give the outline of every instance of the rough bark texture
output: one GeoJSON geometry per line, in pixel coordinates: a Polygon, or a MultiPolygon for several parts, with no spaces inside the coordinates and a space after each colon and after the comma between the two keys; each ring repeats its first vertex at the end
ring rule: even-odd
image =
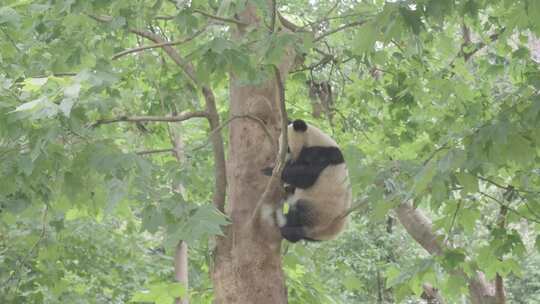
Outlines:
{"type": "MultiPolygon", "coordinates": [[[[410,235],[425,249],[432,255],[441,255],[443,252],[443,244],[433,231],[431,221],[418,209],[414,208],[410,202],[405,202],[396,208],[397,217],[410,235]]],[[[469,290],[471,302],[474,304],[497,304],[494,285],[487,281],[483,273],[477,272],[476,276],[469,278],[469,290]]],[[[459,271],[455,274],[466,276],[462,271],[459,271]]]]}
{"type": "MultiPolygon", "coordinates": [[[[256,122],[249,120],[236,120],[231,122],[230,131],[229,157],[227,170],[229,183],[228,203],[225,209],[232,221],[226,232],[226,237],[218,240],[213,278],[217,303],[286,303],[286,295],[281,264],[280,249],[281,236],[277,227],[268,225],[259,219],[251,220],[269,178],[262,175],[260,169],[273,164],[276,153],[263,130],[256,122]]],[[[239,86],[233,78],[231,84],[231,115],[253,115],[265,121],[275,139],[278,138],[280,121],[276,98],[277,98],[275,82],[270,80],[264,87],[239,86]]],[[[280,193],[273,193],[269,199],[278,202],[280,198],[280,193]]]]}
{"type": "MultiPolygon", "coordinates": [[[[274,165],[277,143],[270,142],[264,130],[256,121],[249,119],[236,119],[231,121],[230,128],[227,169],[228,191],[228,198],[225,211],[233,223],[225,230],[225,237],[218,238],[212,275],[216,303],[287,303],[287,295],[282,268],[280,251],[281,237],[278,227],[271,221],[263,220],[262,216],[270,214],[270,208],[281,202],[282,196],[279,187],[270,187],[266,193],[264,202],[260,202],[263,193],[269,181],[261,172],[262,168],[274,165]]],[[[230,74],[230,117],[245,115],[255,116],[264,122],[274,139],[279,138],[281,127],[278,84],[273,78],[260,85],[241,85],[236,77],[230,74]]],[[[247,9],[238,17],[246,24],[259,24],[254,8],[248,5],[247,9]]],[[[287,55],[280,66],[280,70],[283,80],[290,67],[291,58],[287,55]]],[[[235,35],[242,35],[241,28],[235,35]]]]}

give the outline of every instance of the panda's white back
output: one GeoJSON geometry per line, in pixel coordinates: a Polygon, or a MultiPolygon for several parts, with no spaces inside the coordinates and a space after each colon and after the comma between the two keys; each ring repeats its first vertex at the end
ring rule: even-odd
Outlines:
{"type": "Polygon", "coordinates": [[[344,227],[347,221],[347,217],[342,216],[351,206],[352,195],[347,167],[345,163],[337,165],[331,165],[324,169],[314,185],[306,189],[296,188],[295,193],[288,201],[291,206],[298,200],[304,200],[310,202],[311,209],[310,218],[314,221],[314,225],[308,229],[307,236],[314,239],[321,240],[334,239],[344,227]]]}

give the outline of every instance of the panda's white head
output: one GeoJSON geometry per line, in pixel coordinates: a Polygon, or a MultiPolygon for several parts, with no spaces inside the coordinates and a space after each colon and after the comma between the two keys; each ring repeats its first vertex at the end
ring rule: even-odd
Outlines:
{"type": "Polygon", "coordinates": [[[304,120],[298,119],[289,124],[288,129],[288,146],[291,159],[297,159],[303,147],[313,147],[317,146],[322,147],[337,147],[337,143],[329,136],[317,128],[307,123],[304,120]]]}

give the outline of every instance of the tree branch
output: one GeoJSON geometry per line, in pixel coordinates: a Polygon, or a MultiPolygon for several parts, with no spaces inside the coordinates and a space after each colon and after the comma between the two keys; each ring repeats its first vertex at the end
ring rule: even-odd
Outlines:
{"type": "Polygon", "coordinates": [[[96,127],[103,124],[107,124],[119,122],[179,122],[187,120],[192,118],[199,117],[208,117],[208,113],[203,111],[198,111],[194,112],[190,112],[182,113],[180,115],[172,116],[122,116],[114,118],[106,119],[101,119],[92,124],[91,127],[96,127]]]}
{"type": "Polygon", "coordinates": [[[281,24],[287,29],[288,29],[293,32],[297,32],[302,31],[300,27],[296,25],[287,19],[286,19],[278,10],[277,15],[281,24]]]}
{"type": "Polygon", "coordinates": [[[193,9],[191,10],[195,13],[198,13],[211,19],[229,23],[233,23],[237,25],[244,26],[248,25],[247,24],[241,21],[235,19],[222,17],[215,15],[209,13],[198,9],[193,9]]]}
{"type": "Polygon", "coordinates": [[[480,194],[488,198],[489,198],[501,206],[507,208],[508,210],[509,211],[527,220],[535,223],[540,224],[540,219],[531,218],[510,207],[506,204],[500,200],[489,194],[482,191],[479,191],[480,194]]]}
{"type": "Polygon", "coordinates": [[[164,42],[151,45],[143,46],[125,50],[117,53],[113,55],[112,60],[115,60],[119,58],[128,54],[138,52],[149,49],[156,48],[160,48],[166,46],[171,46],[183,44],[191,41],[195,38],[201,34],[206,31],[206,27],[201,29],[191,36],[182,40],[178,40],[169,42],[164,42]]]}
{"type": "Polygon", "coordinates": [[[274,65],[274,73],[276,81],[279,99],[279,104],[281,120],[281,140],[279,150],[278,158],[270,179],[266,186],[264,191],[259,200],[256,208],[251,219],[252,223],[260,220],[264,206],[268,206],[269,205],[273,207],[276,203],[271,199],[276,192],[282,190],[281,179],[282,172],[285,166],[288,144],[288,119],[286,110],[285,95],[285,91],[280,72],[278,67],[274,65]]]}
{"type": "Polygon", "coordinates": [[[171,148],[165,148],[167,149],[162,149],[146,150],[135,152],[138,155],[146,155],[160,153],[172,152],[175,151],[171,148]]]}
{"type": "Polygon", "coordinates": [[[358,26],[362,25],[368,21],[366,20],[362,20],[364,21],[358,21],[343,25],[333,30],[331,30],[322,34],[318,37],[314,39],[314,42],[317,42],[321,40],[326,37],[351,27],[358,26]]]}
{"type": "MultiPolygon", "coordinates": [[[[217,128],[213,130],[212,131],[210,135],[211,135],[220,131],[234,120],[239,119],[249,119],[254,121],[258,123],[264,131],[266,135],[273,146],[274,140],[274,139],[270,132],[270,131],[265,124],[263,120],[253,115],[247,114],[243,114],[245,115],[236,115],[231,117],[226,120],[217,128]]],[[[208,142],[194,149],[191,151],[195,151],[200,149],[206,146],[208,142]]]]}
{"type": "MultiPolygon", "coordinates": [[[[216,108],[214,95],[212,90],[205,85],[200,84],[197,78],[192,64],[181,56],[176,49],[169,45],[165,45],[161,47],[169,56],[183,71],[196,86],[200,87],[205,100],[206,108],[205,116],[209,122],[212,131],[219,126],[219,116],[216,108]]],[[[219,211],[224,211],[226,188],[226,174],[225,157],[223,139],[220,134],[214,133],[211,138],[215,162],[215,190],[213,199],[213,203],[219,211]]],[[[159,44],[167,42],[160,36],[148,31],[131,28],[128,31],[159,44]]],[[[99,22],[107,22],[112,20],[112,17],[96,16],[90,16],[99,22]]]]}
{"type": "Polygon", "coordinates": [[[227,182],[226,177],[226,168],[224,147],[223,138],[219,132],[214,132],[220,125],[219,117],[215,103],[215,99],[212,90],[203,85],[202,90],[205,100],[211,132],[210,138],[212,143],[215,165],[215,190],[213,198],[213,202],[217,209],[224,213],[227,182]]]}

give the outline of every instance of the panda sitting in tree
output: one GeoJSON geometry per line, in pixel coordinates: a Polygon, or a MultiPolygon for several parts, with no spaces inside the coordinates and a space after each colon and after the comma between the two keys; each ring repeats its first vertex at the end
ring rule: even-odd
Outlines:
{"type": "MultiPolygon", "coordinates": [[[[317,128],[301,120],[296,120],[288,125],[288,159],[281,177],[289,194],[287,198],[289,209],[284,215],[282,209],[276,210],[276,219],[282,235],[286,239],[291,242],[296,242],[303,239],[309,241],[320,241],[334,239],[344,228],[347,220],[345,215],[351,204],[352,194],[346,165],[340,148],[332,138],[317,128]]],[[[262,173],[271,176],[273,168],[264,168],[262,173]]]]}

